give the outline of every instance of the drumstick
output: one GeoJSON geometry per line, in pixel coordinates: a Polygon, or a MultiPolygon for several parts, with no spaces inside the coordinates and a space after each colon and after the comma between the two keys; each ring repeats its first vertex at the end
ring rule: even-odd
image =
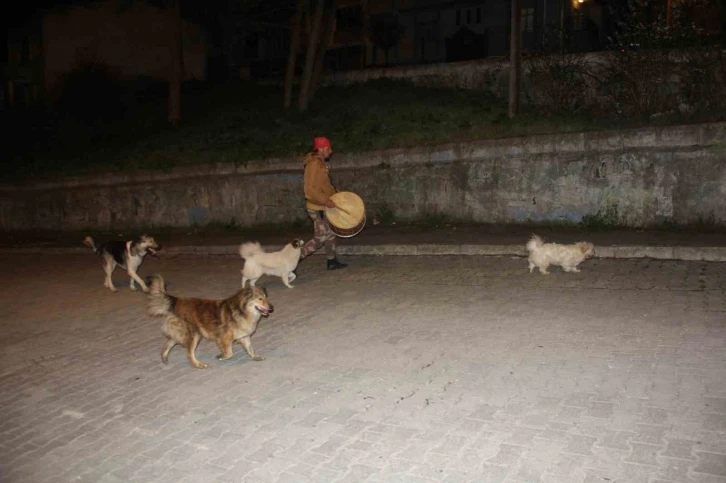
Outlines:
{"type": "Polygon", "coordinates": [[[336,205],[336,209],[340,210],[349,215],[351,215],[351,213],[347,210],[343,208],[336,205]]]}

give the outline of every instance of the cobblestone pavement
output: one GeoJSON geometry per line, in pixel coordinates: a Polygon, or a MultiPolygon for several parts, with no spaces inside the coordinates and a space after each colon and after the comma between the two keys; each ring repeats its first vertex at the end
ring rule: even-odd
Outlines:
{"type": "MultiPolygon", "coordinates": [[[[213,342],[202,342],[196,355],[211,366],[205,370],[191,369],[181,348],[172,349],[168,366],[160,363],[160,323],[145,316],[144,294],[130,292],[123,272],[115,273],[116,295],[103,288],[103,272],[91,256],[1,256],[0,357],[0,480],[4,482],[392,482],[459,481],[570,483],[641,482],[726,483],[726,264],[640,260],[590,260],[579,274],[529,275],[524,259],[475,257],[350,257],[350,269],[326,273],[322,257],[303,261],[293,290],[285,288],[278,279],[263,278],[276,312],[262,322],[252,344],[267,360],[253,363],[238,345],[233,359],[219,363],[213,342]]],[[[241,261],[233,257],[178,257],[146,260],[140,273],[163,273],[173,294],[212,297],[228,296],[239,286],[241,261]]]]}

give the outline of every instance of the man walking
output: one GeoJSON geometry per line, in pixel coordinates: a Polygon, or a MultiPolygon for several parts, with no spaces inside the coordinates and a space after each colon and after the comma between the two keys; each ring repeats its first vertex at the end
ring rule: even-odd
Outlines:
{"type": "Polygon", "coordinates": [[[343,269],[348,265],[337,261],[336,250],[336,237],[324,216],[324,207],[335,208],[335,202],[330,198],[336,191],[330,180],[328,163],[333,152],[330,141],[324,137],[316,137],[314,140],[313,149],[306,157],[304,161],[304,191],[307,212],[314,224],[314,237],[304,245],[301,251],[301,260],[319,249],[324,245],[327,257],[327,270],[343,269]]]}

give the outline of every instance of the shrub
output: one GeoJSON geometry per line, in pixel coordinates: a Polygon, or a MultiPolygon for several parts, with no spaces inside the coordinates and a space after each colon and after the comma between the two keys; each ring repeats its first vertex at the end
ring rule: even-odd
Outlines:
{"type": "Polygon", "coordinates": [[[586,61],[582,55],[571,53],[546,53],[529,54],[525,59],[524,66],[527,73],[527,84],[525,92],[528,100],[536,111],[544,115],[561,114],[576,114],[586,106],[590,87],[588,81],[588,69],[586,61]]]}
{"type": "Polygon", "coordinates": [[[647,0],[631,0],[628,14],[622,16],[617,33],[613,39],[603,68],[600,72],[600,84],[605,102],[603,108],[613,110],[621,117],[649,118],[659,115],[680,112],[684,107],[689,110],[722,106],[724,94],[723,79],[723,56],[720,48],[715,41],[715,36],[691,21],[693,17],[689,12],[706,4],[709,0],[685,0],[674,5],[670,23],[666,23],[665,12],[657,9],[647,0]]]}

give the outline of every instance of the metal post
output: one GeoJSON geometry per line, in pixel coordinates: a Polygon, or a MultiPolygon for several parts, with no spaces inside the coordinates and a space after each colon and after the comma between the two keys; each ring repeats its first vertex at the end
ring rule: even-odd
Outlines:
{"type": "Polygon", "coordinates": [[[521,82],[521,42],[522,34],[520,26],[521,22],[521,15],[520,0],[511,0],[511,25],[510,48],[509,96],[509,108],[508,113],[510,118],[514,118],[519,114],[521,82]]]}

